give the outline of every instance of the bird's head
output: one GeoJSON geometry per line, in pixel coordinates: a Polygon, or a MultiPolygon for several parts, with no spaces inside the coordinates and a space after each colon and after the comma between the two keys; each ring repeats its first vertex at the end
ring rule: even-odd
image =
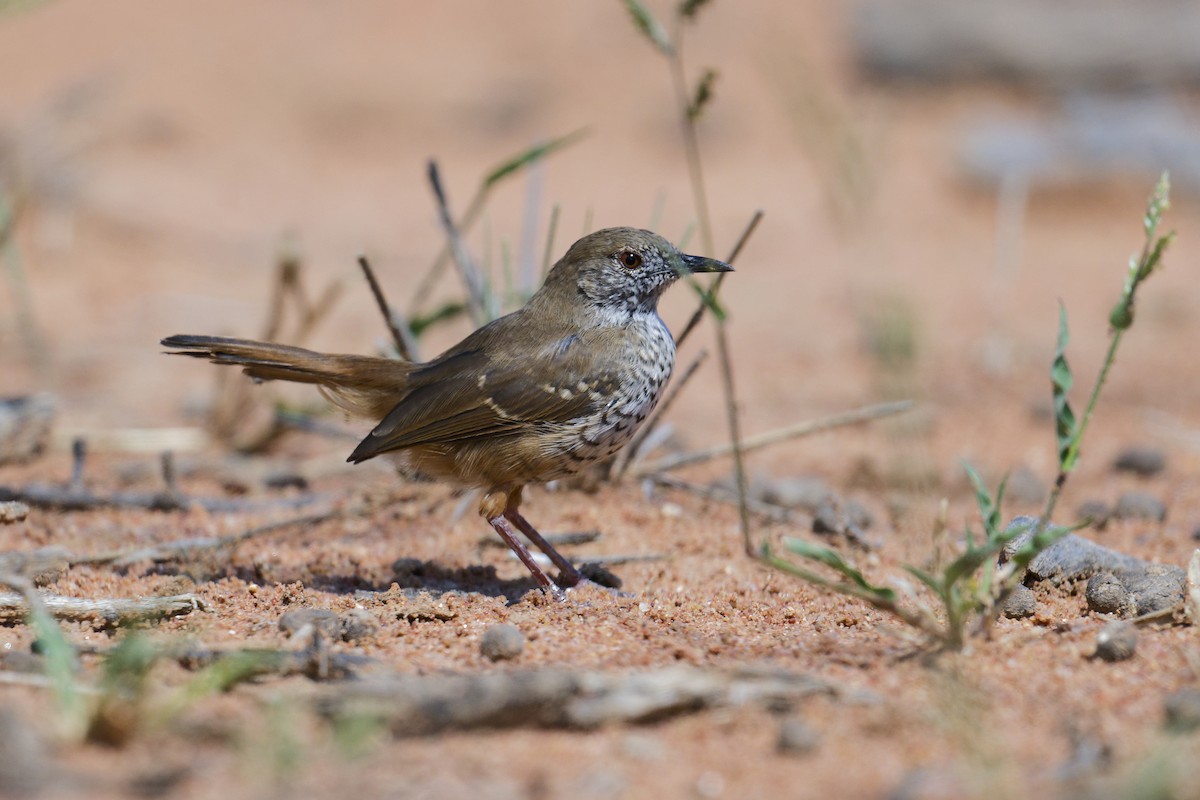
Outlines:
{"type": "Polygon", "coordinates": [[[654,311],[662,292],[683,275],[706,272],[727,272],[733,269],[729,264],[710,258],[683,254],[664,238],[650,231],[631,228],[609,228],[592,233],[575,242],[550,272],[543,287],[538,294],[553,297],[556,304],[584,305],[601,313],[620,315],[654,311]]]}

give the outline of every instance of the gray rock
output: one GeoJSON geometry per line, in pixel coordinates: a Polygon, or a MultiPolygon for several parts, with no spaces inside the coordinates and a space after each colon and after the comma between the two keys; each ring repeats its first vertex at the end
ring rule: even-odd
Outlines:
{"type": "Polygon", "coordinates": [[[773,479],[764,482],[760,498],[766,502],[790,508],[799,508],[811,512],[835,497],[835,494],[825,481],[815,476],[796,476],[773,479]]]}
{"type": "Polygon", "coordinates": [[[1193,530],[1191,534],[1191,538],[1195,541],[1200,541],[1200,525],[1197,525],[1193,530]]]}
{"type": "Polygon", "coordinates": [[[341,622],[336,613],[328,609],[308,608],[300,608],[285,613],[279,618],[278,629],[289,636],[293,636],[304,628],[310,625],[328,637],[336,639],[341,637],[341,622]]]}
{"type": "Polygon", "coordinates": [[[820,734],[802,719],[794,716],[786,719],[781,723],[777,744],[777,748],[780,753],[790,755],[804,755],[815,751],[820,743],[820,734]]]}
{"type": "Polygon", "coordinates": [[[1136,613],[1140,615],[1169,609],[1182,605],[1185,597],[1187,581],[1186,571],[1177,565],[1147,564],[1143,569],[1117,575],[1132,597],[1136,606],[1136,613]]]}
{"type": "Polygon", "coordinates": [[[13,463],[27,460],[38,455],[44,450],[55,415],[56,401],[52,395],[42,393],[23,397],[0,398],[0,464],[13,463]]]}
{"type": "Polygon", "coordinates": [[[1115,662],[1130,659],[1135,654],[1137,642],[1137,633],[1136,628],[1132,623],[1125,621],[1116,621],[1106,624],[1097,635],[1095,657],[1108,662],[1115,662]]]}
{"type": "Polygon", "coordinates": [[[523,652],[525,637],[515,625],[504,623],[490,626],[484,633],[480,644],[481,654],[492,661],[515,659],[523,652]]]}
{"type": "Polygon", "coordinates": [[[1003,604],[1002,612],[1005,617],[1013,619],[1030,617],[1036,613],[1036,598],[1034,593],[1029,587],[1018,584],[1003,604]]]}
{"type": "Polygon", "coordinates": [[[1166,518],[1166,506],[1154,496],[1140,492],[1132,491],[1122,494],[1117,503],[1114,514],[1119,519],[1137,519],[1161,522],[1166,518]]]}
{"type": "Polygon", "coordinates": [[[1200,730],[1200,687],[1190,686],[1179,689],[1167,696],[1164,700],[1165,725],[1168,730],[1177,733],[1185,733],[1200,730]]]}
{"type": "Polygon", "coordinates": [[[5,524],[23,521],[27,516],[29,512],[29,507],[25,503],[18,501],[6,501],[0,503],[0,524],[5,524]]]}
{"type": "Polygon", "coordinates": [[[1137,610],[1136,601],[1118,578],[1110,572],[1100,572],[1089,579],[1085,592],[1088,608],[1095,612],[1113,614],[1126,617],[1135,615],[1137,610]]]}
{"type": "Polygon", "coordinates": [[[1081,522],[1087,521],[1093,527],[1098,530],[1104,530],[1113,514],[1113,510],[1105,501],[1092,499],[1086,501],[1079,506],[1076,512],[1076,519],[1081,522]]]}
{"type": "Polygon", "coordinates": [[[356,642],[370,637],[379,631],[381,626],[379,620],[365,609],[355,608],[340,614],[339,621],[341,638],[348,642],[356,642]]]}
{"type": "Polygon", "coordinates": [[[1115,460],[1113,466],[1115,470],[1131,472],[1144,477],[1149,477],[1157,474],[1165,468],[1166,460],[1165,455],[1161,449],[1144,445],[1132,445],[1122,450],[1115,460]]]}

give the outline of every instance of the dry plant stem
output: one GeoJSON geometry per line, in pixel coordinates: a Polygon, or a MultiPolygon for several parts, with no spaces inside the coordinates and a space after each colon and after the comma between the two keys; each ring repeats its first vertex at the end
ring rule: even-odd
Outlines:
{"type": "MultiPolygon", "coordinates": [[[[912,408],[914,403],[908,400],[876,404],[766,432],[741,441],[741,450],[743,454],[764,448],[777,443],[841,427],[859,424],[904,412],[912,408]]],[[[731,454],[734,450],[732,443],[712,447],[702,451],[664,458],[641,467],[636,474],[642,477],[677,469],[731,454]]]]}
{"type": "Polygon", "coordinates": [[[358,263],[362,271],[399,354],[404,359],[410,361],[416,360],[416,344],[408,325],[388,303],[366,256],[361,254],[358,258],[358,263]]]}
{"type": "Polygon", "coordinates": [[[30,484],[24,487],[13,488],[0,486],[0,501],[20,501],[36,507],[64,510],[90,510],[106,508],[137,509],[168,511],[196,507],[219,512],[242,512],[301,507],[320,500],[321,496],[311,495],[263,500],[235,500],[219,498],[181,496],[170,492],[147,493],[127,492],[113,492],[109,494],[98,494],[84,488],[30,484]]]}
{"type": "MultiPolygon", "coordinates": [[[[448,239],[413,294],[413,298],[409,305],[409,316],[415,315],[428,299],[447,262],[453,257],[453,243],[448,239]]],[[[483,210],[488,193],[487,188],[481,188],[477,192],[457,225],[460,236],[467,233],[483,210]]]]}
{"type": "MultiPolygon", "coordinates": [[[[684,491],[709,500],[736,505],[740,502],[736,491],[716,486],[707,486],[660,474],[646,476],[646,479],[659,486],[684,491]]],[[[787,523],[795,523],[797,519],[793,511],[785,507],[757,500],[753,498],[746,498],[746,506],[752,512],[776,522],[787,523]]]]}
{"type": "Polygon", "coordinates": [[[657,427],[674,402],[708,356],[708,350],[702,350],[673,385],[660,404],[658,410],[620,454],[614,472],[618,480],[625,475],[631,465],[638,459],[642,446],[657,427]]]}
{"type": "Polygon", "coordinates": [[[752,558],[756,556],[757,550],[752,540],[751,535],[748,505],[748,483],[741,444],[739,413],[732,371],[725,324],[719,322],[716,327],[719,361],[726,404],[727,418],[730,435],[730,449],[733,459],[734,473],[738,495],[739,524],[746,554],[752,558]]]}
{"type": "Polygon", "coordinates": [[[487,322],[488,313],[482,279],[466,248],[465,244],[449,210],[448,202],[441,181],[436,161],[430,160],[428,167],[428,176],[438,206],[439,218],[449,241],[451,253],[467,292],[468,309],[474,323],[478,326],[487,322]]]}
{"type": "Polygon", "coordinates": [[[79,557],[67,556],[66,560],[73,564],[111,564],[122,565],[145,561],[158,563],[193,556],[199,553],[231,549],[244,542],[277,532],[283,529],[296,526],[306,527],[344,516],[348,513],[340,509],[296,517],[256,526],[227,536],[191,539],[148,547],[131,548],[106,554],[79,557]]]}
{"type": "Polygon", "coordinates": [[[552,207],[548,225],[547,236],[541,266],[541,274],[543,278],[548,274],[553,262],[553,258],[554,246],[560,213],[560,207],[557,203],[552,207]]]}
{"type": "MultiPolygon", "coordinates": [[[[203,604],[199,597],[191,593],[173,596],[138,599],[125,598],[109,599],[84,599],[53,595],[41,595],[39,601],[48,613],[56,618],[81,619],[98,617],[114,621],[161,618],[203,609],[203,604]]],[[[21,616],[27,614],[31,605],[29,593],[0,592],[0,616],[21,616]]],[[[8,583],[8,579],[0,579],[0,582],[8,583]]]]}

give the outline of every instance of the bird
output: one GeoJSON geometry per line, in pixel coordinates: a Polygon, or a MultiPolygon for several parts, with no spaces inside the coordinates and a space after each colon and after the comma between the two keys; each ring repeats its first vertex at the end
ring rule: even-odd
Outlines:
{"type": "Polygon", "coordinates": [[[656,308],[663,292],[685,274],[732,272],[731,265],[712,258],[684,254],[663,237],[648,230],[620,227],[600,230],[577,240],[548,272],[541,287],[520,309],[489,322],[429,362],[357,355],[326,354],[288,345],[205,335],[173,335],[160,340],[168,352],[235,366],[257,381],[278,380],[314,384],[327,399],[351,415],[379,421],[346,459],[355,464],[386,453],[397,453],[412,471],[455,485],[483,489],[479,511],[547,593],[560,600],[584,579],[578,569],[547,542],[519,511],[524,486],[566,478],[614,454],[629,441],[656,406],[675,364],[675,341],[656,308]],[[522,532],[560,571],[556,582],[546,574],[517,536],[522,532]]]}

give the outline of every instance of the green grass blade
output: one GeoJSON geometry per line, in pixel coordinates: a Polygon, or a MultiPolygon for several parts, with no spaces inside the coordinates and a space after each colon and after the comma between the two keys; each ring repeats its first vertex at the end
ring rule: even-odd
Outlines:
{"type": "Polygon", "coordinates": [[[667,56],[673,55],[674,47],[665,29],[645,6],[638,0],[623,0],[636,26],[661,53],[667,56]]]}
{"type": "Polygon", "coordinates": [[[793,552],[806,558],[825,564],[850,580],[859,588],[889,602],[896,602],[896,592],[888,587],[881,587],[870,584],[864,577],[861,572],[846,562],[837,552],[831,549],[812,544],[802,539],[787,537],[784,541],[785,546],[793,552]]]}
{"type": "Polygon", "coordinates": [[[1069,342],[1069,330],[1065,306],[1060,303],[1059,329],[1054,358],[1051,370],[1052,389],[1059,465],[1060,472],[1067,473],[1073,469],[1078,458],[1078,451],[1075,446],[1078,436],[1078,422],[1069,402],[1068,394],[1073,385],[1073,377],[1066,356],[1066,348],[1069,342]]]}
{"type": "Polygon", "coordinates": [[[485,190],[491,189],[495,184],[525,167],[583,138],[587,133],[587,129],[581,129],[541,144],[536,145],[504,162],[495,168],[484,177],[483,185],[485,190]]]}

